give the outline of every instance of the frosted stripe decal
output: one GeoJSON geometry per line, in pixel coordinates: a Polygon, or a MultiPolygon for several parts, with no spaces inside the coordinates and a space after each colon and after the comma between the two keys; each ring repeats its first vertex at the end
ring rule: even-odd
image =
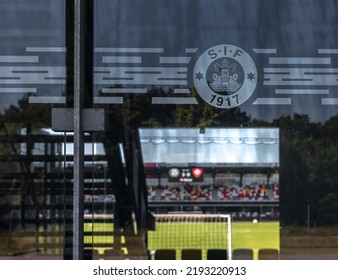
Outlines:
{"type": "Polygon", "coordinates": [[[308,95],[315,94],[329,94],[329,90],[325,89],[290,89],[276,89],[275,92],[277,94],[310,94],[308,95]]]}
{"type": "Polygon", "coordinates": [[[123,97],[94,97],[94,103],[97,104],[123,104],[123,97]]]}
{"type": "Polygon", "coordinates": [[[190,104],[194,104],[192,105],[198,104],[196,98],[192,97],[153,97],[152,100],[152,104],[190,104]]]}
{"type": "Polygon", "coordinates": [[[301,57],[270,57],[269,59],[269,63],[272,64],[331,64],[331,58],[325,58],[301,57]]]}
{"type": "Polygon", "coordinates": [[[185,89],[175,88],[174,91],[175,94],[190,94],[191,93],[189,89],[185,89]]]}
{"type": "Polygon", "coordinates": [[[40,96],[30,96],[29,99],[29,103],[46,104],[64,104],[66,100],[65,97],[58,97],[40,96]]]}
{"type": "Polygon", "coordinates": [[[39,57],[37,56],[0,56],[0,63],[38,63],[39,61],[39,57]]]}
{"type": "Polygon", "coordinates": [[[126,85],[186,85],[187,83],[187,73],[186,75],[187,68],[173,67],[162,68],[160,67],[96,67],[94,75],[94,84],[116,84],[118,83],[126,85]]]}
{"type": "Polygon", "coordinates": [[[66,48],[64,47],[26,47],[26,52],[66,52],[66,48]]]}
{"type": "Polygon", "coordinates": [[[172,64],[188,64],[190,62],[191,58],[189,57],[160,57],[160,63],[165,64],[165,63],[172,64]]]}
{"type": "Polygon", "coordinates": [[[94,52],[98,52],[117,53],[163,53],[165,49],[161,48],[94,48],[94,52]]]}
{"type": "MultiPolygon", "coordinates": [[[[148,92],[148,86],[161,86],[174,88],[179,86],[186,87],[188,84],[188,69],[186,64],[189,64],[191,57],[188,53],[194,53],[199,49],[195,48],[187,48],[181,51],[181,56],[176,56],[166,55],[163,48],[142,48],[98,47],[93,50],[97,53],[97,64],[94,70],[94,84],[99,86],[95,89],[99,92],[112,95],[117,94],[144,94],[148,92]],[[108,63],[115,64],[115,66],[107,66],[108,63]],[[116,83],[121,87],[115,88],[116,83]],[[131,63],[136,65],[131,67],[131,63]],[[179,64],[177,67],[173,64],[179,64]],[[183,64],[184,67],[178,67],[183,64]],[[151,60],[151,64],[147,63],[151,60]]],[[[66,68],[58,66],[35,66],[28,67],[22,65],[16,68],[14,65],[0,67],[0,84],[12,85],[28,85],[27,91],[34,85],[47,85],[49,84],[60,85],[60,87],[55,87],[56,91],[59,89],[61,93],[66,82],[66,68]]],[[[66,52],[66,47],[33,47],[29,46],[25,48],[26,53],[37,53],[37,56],[20,56],[7,56],[2,60],[9,61],[20,61],[39,62],[39,57],[47,55],[58,55],[56,59],[60,59],[59,55],[66,52]]],[[[96,102],[104,104],[118,104],[123,103],[123,98],[118,96],[111,96],[101,97],[95,99],[96,102]]],[[[45,96],[46,99],[42,98],[32,97],[31,102],[43,103],[49,101],[53,103],[62,101],[45,96]]],[[[189,90],[175,89],[174,94],[180,93],[191,94],[189,90]]],[[[39,93],[39,86],[33,91],[29,91],[35,93],[39,93]]],[[[6,90],[6,93],[13,92],[16,90],[6,90]]],[[[21,92],[26,92],[24,88],[21,92]]]]}
{"type": "Polygon", "coordinates": [[[257,98],[255,102],[252,104],[257,105],[291,105],[291,98],[257,98]]]}
{"type": "Polygon", "coordinates": [[[36,93],[37,91],[37,89],[35,88],[0,88],[0,93],[36,93]]]}
{"type": "Polygon", "coordinates": [[[318,54],[338,54],[338,49],[319,49],[318,52],[318,54]]]}
{"type": "Polygon", "coordinates": [[[264,68],[264,80],[263,85],[272,85],[279,86],[283,85],[292,86],[338,86],[338,72],[336,68],[327,68],[329,69],[321,68],[264,68]]]}
{"type": "Polygon", "coordinates": [[[41,66],[31,67],[19,66],[15,67],[11,66],[6,66],[0,67],[0,84],[51,84],[66,84],[66,67],[39,67],[41,66]]]}
{"type": "Polygon", "coordinates": [[[147,89],[145,88],[103,88],[102,91],[102,93],[141,93],[139,94],[147,93],[147,89]]]}
{"type": "Polygon", "coordinates": [[[142,63],[142,57],[122,56],[105,56],[102,58],[102,62],[105,63],[142,63]]]}
{"type": "Polygon", "coordinates": [[[277,50],[275,49],[253,49],[255,53],[262,54],[276,54],[277,52],[277,50]]]}
{"type": "Polygon", "coordinates": [[[307,74],[312,73],[317,74],[315,73],[326,74],[338,74],[338,68],[296,68],[292,67],[294,68],[264,68],[264,73],[272,73],[281,74],[302,72],[307,74]]]}
{"type": "MultiPolygon", "coordinates": [[[[198,104],[197,100],[192,94],[191,81],[198,73],[192,73],[193,65],[196,61],[198,55],[192,59],[198,51],[207,51],[189,47],[178,51],[177,56],[171,52],[166,52],[165,48],[141,48],[99,47],[95,49],[96,56],[94,70],[94,82],[96,94],[102,93],[108,96],[98,96],[94,98],[94,103],[101,104],[122,104],[130,94],[145,94],[149,92],[151,87],[161,88],[172,93],[170,97],[161,95],[163,91],[151,91],[159,96],[152,96],[152,104],[198,104]]],[[[321,105],[338,105],[337,99],[332,96],[335,91],[332,87],[338,86],[338,70],[335,57],[338,53],[338,48],[326,49],[316,49],[317,57],[308,57],[275,56],[279,51],[275,48],[251,48],[251,54],[260,54],[251,58],[259,57],[262,64],[256,77],[258,83],[256,91],[258,96],[252,104],[257,105],[292,105],[293,99],[310,98],[320,96],[321,105]],[[260,93],[265,93],[260,97],[260,93]]],[[[30,103],[65,103],[65,97],[58,97],[64,90],[66,82],[66,68],[62,59],[66,51],[66,47],[25,47],[26,55],[0,55],[0,94],[34,93],[41,96],[30,96],[30,103]],[[53,57],[53,61],[59,61],[61,66],[44,65],[47,56],[53,57]],[[53,85],[48,96],[42,96],[46,89],[45,85],[53,85]]],[[[200,73],[202,79],[205,73],[200,73]]]]}
{"type": "Polygon", "coordinates": [[[323,105],[338,105],[338,98],[322,98],[321,103],[323,105]]]}

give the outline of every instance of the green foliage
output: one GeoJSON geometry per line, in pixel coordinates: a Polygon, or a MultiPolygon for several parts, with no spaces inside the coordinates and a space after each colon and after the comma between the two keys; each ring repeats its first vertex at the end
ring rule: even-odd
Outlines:
{"type": "Polygon", "coordinates": [[[282,220],[288,224],[294,223],[303,225],[307,223],[307,206],[309,205],[311,210],[312,222],[316,224],[338,224],[338,220],[332,217],[332,210],[336,209],[335,200],[331,198],[338,194],[338,175],[337,171],[338,165],[338,117],[334,117],[323,124],[311,122],[308,116],[295,114],[294,116],[284,116],[273,122],[273,125],[280,128],[280,141],[281,145],[280,156],[281,192],[282,220]]]}
{"type": "MultiPolygon", "coordinates": [[[[175,109],[173,114],[175,121],[175,127],[198,127],[202,129],[209,127],[243,127],[251,125],[251,119],[245,112],[241,112],[239,108],[235,108],[227,110],[215,108],[204,102],[200,101],[199,106],[193,105],[177,105],[175,109]]],[[[192,94],[197,97],[196,91],[192,94]]]]}
{"type": "Polygon", "coordinates": [[[18,106],[12,106],[5,110],[3,114],[0,114],[0,135],[1,139],[0,144],[0,156],[2,159],[0,163],[0,182],[2,178],[7,176],[6,182],[8,180],[8,174],[15,172],[21,173],[20,178],[11,178],[11,182],[4,188],[0,189],[0,205],[7,205],[0,213],[0,228],[4,229],[9,227],[10,219],[10,214],[12,210],[8,206],[13,204],[13,200],[7,193],[11,188],[15,189],[20,181],[20,195],[32,195],[36,208],[37,206],[37,201],[35,198],[38,189],[36,185],[32,184],[30,162],[22,160],[20,156],[20,145],[16,137],[24,135],[26,143],[27,154],[29,154],[34,144],[31,138],[31,134],[41,134],[41,128],[51,127],[50,126],[51,105],[29,104],[28,99],[28,94],[18,101],[18,106]]]}
{"type": "MultiPolygon", "coordinates": [[[[173,97],[173,91],[159,88],[153,88],[146,94],[124,94],[124,104],[118,105],[106,105],[106,130],[104,134],[95,134],[96,141],[101,141],[105,143],[107,155],[116,154],[117,143],[125,143],[127,134],[131,131],[136,131],[140,127],[197,127],[202,130],[208,127],[280,127],[280,168],[281,204],[282,222],[286,224],[306,224],[307,205],[310,205],[312,222],[318,224],[338,223],[331,213],[335,207],[335,200],[331,198],[338,193],[338,115],[323,123],[313,123],[307,115],[282,116],[272,121],[254,120],[239,108],[235,108],[227,110],[215,108],[202,101],[196,92],[192,91],[199,105],[153,105],[151,101],[154,96],[173,97]]],[[[16,147],[12,138],[16,136],[22,128],[26,128],[27,140],[30,134],[39,133],[40,127],[50,127],[50,105],[29,104],[27,95],[16,106],[12,106],[0,115],[0,136],[7,141],[0,142],[0,152],[1,156],[13,154],[16,147]]],[[[1,174],[6,174],[6,168],[12,168],[10,162],[1,165],[1,174]]]]}
{"type": "Polygon", "coordinates": [[[338,194],[336,193],[327,193],[319,202],[319,212],[320,216],[323,221],[324,224],[328,224],[330,225],[334,224],[338,224],[338,194]]]}
{"type": "Polygon", "coordinates": [[[25,128],[29,127],[33,129],[39,129],[43,127],[50,127],[51,111],[51,105],[37,104],[30,104],[28,101],[28,96],[24,96],[18,103],[18,106],[12,106],[5,110],[5,111],[0,117],[1,122],[13,125],[11,130],[19,128],[25,128]]]}

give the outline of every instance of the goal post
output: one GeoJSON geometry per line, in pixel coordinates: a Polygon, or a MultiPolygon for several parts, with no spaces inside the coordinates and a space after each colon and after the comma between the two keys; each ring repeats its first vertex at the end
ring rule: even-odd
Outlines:
{"type": "Polygon", "coordinates": [[[200,214],[181,212],[183,213],[155,214],[155,231],[148,231],[148,247],[150,251],[155,251],[158,249],[175,249],[177,253],[177,258],[180,259],[182,249],[198,249],[202,250],[202,258],[207,260],[207,251],[210,249],[227,249],[227,257],[230,261],[232,258],[232,245],[231,216],[227,214],[200,214]]]}
{"type": "Polygon", "coordinates": [[[232,260],[232,230],[231,215],[222,215],[223,217],[227,219],[227,240],[228,250],[227,252],[228,256],[228,260],[232,260]]]}

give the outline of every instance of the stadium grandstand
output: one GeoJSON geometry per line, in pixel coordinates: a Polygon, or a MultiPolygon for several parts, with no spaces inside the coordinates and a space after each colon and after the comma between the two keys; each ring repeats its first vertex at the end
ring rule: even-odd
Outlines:
{"type": "MultiPolygon", "coordinates": [[[[84,246],[86,259],[136,259],[159,258],[155,252],[165,249],[174,250],[176,259],[188,258],[183,251],[188,248],[201,251],[200,258],[205,259],[212,258],[208,250],[227,250],[227,258],[236,258],[236,250],[242,248],[251,248],[253,253],[252,258],[258,258],[259,249],[270,248],[279,250],[279,140],[278,129],[207,129],[202,133],[197,129],[153,129],[143,128],[138,130],[143,171],[138,173],[126,172],[124,147],[119,145],[118,159],[121,163],[121,169],[112,167],[111,157],[107,157],[105,145],[99,142],[92,142],[86,134],[85,153],[84,221],[84,246]],[[131,184],[121,184],[118,190],[123,190],[130,196],[128,201],[136,201],[141,198],[140,192],[145,191],[146,206],[141,213],[142,206],[126,208],[120,196],[126,199],[126,194],[120,194],[116,189],[116,180],[113,185],[113,175],[109,170],[123,174],[136,174],[130,177],[126,177],[125,181],[144,180],[144,187],[140,182],[139,189],[128,188],[131,184]],[[131,230],[119,224],[126,210],[130,211],[134,228],[131,230]],[[150,214],[145,225],[143,215],[148,210],[150,214]]],[[[10,249],[17,254],[23,254],[29,258],[70,258],[69,248],[72,242],[68,237],[72,203],[71,197],[72,189],[70,172],[72,166],[73,144],[64,142],[64,134],[55,132],[50,129],[41,129],[42,135],[33,144],[31,154],[34,159],[31,165],[33,172],[41,172],[46,177],[32,178],[32,182],[37,185],[43,183],[44,191],[38,194],[40,200],[46,203],[36,210],[34,197],[27,196],[27,203],[31,208],[22,213],[17,209],[13,210],[9,221],[12,225],[12,229],[9,233],[7,247],[15,241],[18,247],[10,249]],[[64,180],[55,180],[55,173],[64,175],[64,180]],[[22,251],[23,235],[29,242],[22,251]],[[25,224],[25,228],[18,230],[21,224],[25,224]]],[[[18,143],[20,157],[26,157],[26,147],[24,143],[18,143]]],[[[17,258],[16,255],[6,255],[5,258],[17,258]]],[[[72,137],[72,133],[67,133],[66,138],[72,137]]]]}
{"type": "Polygon", "coordinates": [[[214,129],[208,128],[201,134],[198,129],[140,129],[142,153],[145,168],[149,207],[155,213],[166,213],[174,211],[200,211],[204,213],[227,213],[238,219],[248,219],[255,218],[271,220],[278,220],[279,214],[279,146],[278,129],[214,129]],[[196,180],[192,173],[193,168],[202,170],[203,175],[196,180]],[[191,172],[191,177],[174,177],[169,174],[174,170],[186,176],[191,172]]]}

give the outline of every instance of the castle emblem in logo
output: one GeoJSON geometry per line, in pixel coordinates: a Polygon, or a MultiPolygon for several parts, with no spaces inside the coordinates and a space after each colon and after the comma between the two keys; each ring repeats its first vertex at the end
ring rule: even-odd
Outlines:
{"type": "Polygon", "coordinates": [[[198,59],[194,67],[193,75],[193,80],[196,90],[203,100],[214,107],[226,109],[236,107],[244,103],[253,93],[257,84],[257,70],[255,64],[249,54],[237,47],[232,45],[217,45],[205,51],[198,59]]]}

